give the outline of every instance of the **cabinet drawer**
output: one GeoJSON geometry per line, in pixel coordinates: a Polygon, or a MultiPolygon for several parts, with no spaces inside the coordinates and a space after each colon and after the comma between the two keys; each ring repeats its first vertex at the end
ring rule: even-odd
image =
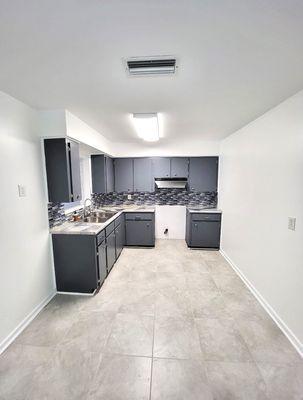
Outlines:
{"type": "Polygon", "coordinates": [[[109,236],[112,231],[113,233],[113,231],[115,227],[115,221],[111,222],[105,229],[106,237],[108,237],[109,236]]]}
{"type": "Polygon", "coordinates": [[[124,214],[122,214],[117,218],[115,219],[114,224],[115,222],[115,227],[119,226],[123,221],[124,219],[124,214]]]}
{"type": "Polygon", "coordinates": [[[192,216],[191,217],[192,221],[221,221],[221,214],[219,213],[194,213],[190,215],[192,216]]]}
{"type": "Polygon", "coordinates": [[[153,213],[147,213],[141,212],[143,213],[126,213],[125,218],[128,221],[151,221],[153,218],[153,213]]]}
{"type": "Polygon", "coordinates": [[[105,232],[103,229],[97,236],[97,244],[99,245],[105,238],[105,232]]]}

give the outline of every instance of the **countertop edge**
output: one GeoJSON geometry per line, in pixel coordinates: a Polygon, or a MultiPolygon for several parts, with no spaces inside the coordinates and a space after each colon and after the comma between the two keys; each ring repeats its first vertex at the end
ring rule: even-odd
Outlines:
{"type": "Polygon", "coordinates": [[[99,234],[103,230],[111,223],[123,213],[154,213],[155,209],[147,209],[131,210],[125,209],[117,212],[115,215],[105,222],[101,224],[92,224],[94,223],[87,224],[87,228],[82,230],[74,230],[71,228],[79,226],[76,222],[66,222],[58,227],[54,227],[50,229],[50,235],[57,235],[61,234],[66,235],[91,235],[95,236],[99,234]],[[64,227],[64,224],[74,224],[70,225],[64,227]],[[91,230],[95,228],[95,230],[91,230]]]}

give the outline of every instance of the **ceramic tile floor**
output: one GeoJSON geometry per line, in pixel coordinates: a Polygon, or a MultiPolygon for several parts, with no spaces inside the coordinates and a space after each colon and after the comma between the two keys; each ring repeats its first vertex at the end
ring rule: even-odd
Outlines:
{"type": "Polygon", "coordinates": [[[284,336],[255,300],[218,252],[187,249],[184,241],[157,241],[155,249],[125,249],[99,293],[95,297],[57,296],[50,303],[8,349],[0,357],[0,400],[93,400],[202,400],[206,399],[213,400],[299,400],[303,400],[303,362],[284,336]]]}

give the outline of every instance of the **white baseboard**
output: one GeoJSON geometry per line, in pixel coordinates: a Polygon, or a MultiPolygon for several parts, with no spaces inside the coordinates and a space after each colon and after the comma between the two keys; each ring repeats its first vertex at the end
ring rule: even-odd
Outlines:
{"type": "Polygon", "coordinates": [[[29,313],[13,331],[0,343],[0,354],[18,337],[21,333],[32,321],[39,313],[51,300],[56,294],[58,292],[54,291],[48,296],[29,313]]]}
{"type": "Polygon", "coordinates": [[[93,290],[95,291],[92,293],[85,293],[75,292],[71,292],[57,291],[57,294],[67,295],[74,296],[80,296],[93,297],[95,294],[97,290],[93,290]]]}
{"type": "Polygon", "coordinates": [[[288,339],[298,352],[302,358],[303,356],[303,344],[296,336],[283,320],[279,316],[269,303],[263,297],[249,280],[245,276],[241,271],[223,250],[221,248],[220,252],[225,259],[230,265],[236,273],[241,279],[250,291],[265,310],[278,326],[288,339]]]}

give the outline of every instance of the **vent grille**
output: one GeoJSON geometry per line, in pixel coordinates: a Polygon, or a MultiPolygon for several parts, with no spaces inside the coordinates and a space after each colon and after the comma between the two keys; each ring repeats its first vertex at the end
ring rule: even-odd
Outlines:
{"type": "Polygon", "coordinates": [[[148,75],[169,74],[173,74],[176,72],[177,64],[176,59],[172,57],[166,58],[136,58],[128,59],[126,62],[127,69],[130,75],[148,75]]]}

